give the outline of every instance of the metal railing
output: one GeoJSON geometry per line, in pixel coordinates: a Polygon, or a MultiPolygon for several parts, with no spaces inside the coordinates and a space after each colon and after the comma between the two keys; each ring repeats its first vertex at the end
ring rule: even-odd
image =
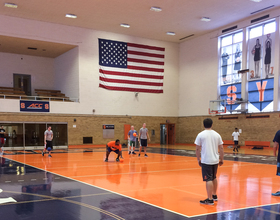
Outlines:
{"type": "Polygon", "coordinates": [[[53,97],[47,96],[32,96],[22,95],[4,94],[0,94],[0,98],[9,99],[29,100],[44,101],[54,101],[71,102],[79,102],[79,99],[77,98],[61,97],[57,97],[51,96],[53,97]]]}

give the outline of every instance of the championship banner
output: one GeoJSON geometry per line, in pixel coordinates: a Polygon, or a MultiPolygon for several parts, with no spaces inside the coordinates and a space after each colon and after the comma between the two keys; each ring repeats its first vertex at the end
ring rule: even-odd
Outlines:
{"type": "Polygon", "coordinates": [[[49,102],[39,101],[26,101],[20,100],[20,111],[23,112],[50,112],[50,106],[49,102]]]}

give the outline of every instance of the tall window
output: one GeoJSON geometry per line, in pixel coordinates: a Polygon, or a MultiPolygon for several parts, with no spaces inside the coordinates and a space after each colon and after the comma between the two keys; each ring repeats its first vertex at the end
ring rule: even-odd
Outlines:
{"type": "Polygon", "coordinates": [[[274,47],[275,41],[276,21],[271,21],[251,28],[249,28],[249,65],[250,72],[248,80],[258,80],[266,78],[274,77],[274,47]]]}
{"type": "Polygon", "coordinates": [[[248,29],[249,33],[248,63],[248,67],[250,70],[248,77],[249,82],[248,85],[248,112],[264,112],[273,111],[274,77],[274,57],[276,22],[274,21],[270,21],[259,25],[252,27],[248,29]]]}
{"type": "Polygon", "coordinates": [[[242,61],[242,49],[243,33],[241,30],[240,32],[234,33],[220,38],[220,46],[221,44],[220,51],[220,69],[219,73],[220,77],[220,85],[230,84],[237,83],[241,81],[241,76],[237,73],[239,72],[237,71],[241,69],[242,61]]]}

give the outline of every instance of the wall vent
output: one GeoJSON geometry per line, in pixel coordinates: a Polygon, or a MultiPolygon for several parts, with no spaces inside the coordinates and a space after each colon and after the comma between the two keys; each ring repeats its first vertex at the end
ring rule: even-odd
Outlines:
{"type": "Polygon", "coordinates": [[[83,144],[92,144],[92,137],[83,137],[83,144]]]}
{"type": "Polygon", "coordinates": [[[37,50],[37,48],[29,47],[26,49],[33,50],[37,50]]]}
{"type": "Polygon", "coordinates": [[[254,23],[264,19],[269,18],[269,15],[266,15],[252,20],[251,19],[251,23],[254,23]]]}
{"type": "Polygon", "coordinates": [[[218,118],[220,120],[234,120],[238,119],[238,116],[223,116],[218,118]]]}
{"type": "Polygon", "coordinates": [[[270,115],[248,115],[247,117],[246,115],[246,119],[250,119],[261,118],[270,118],[270,115]]]}
{"type": "Polygon", "coordinates": [[[223,30],[222,29],[222,33],[230,31],[236,29],[238,26],[237,25],[223,30]]]}

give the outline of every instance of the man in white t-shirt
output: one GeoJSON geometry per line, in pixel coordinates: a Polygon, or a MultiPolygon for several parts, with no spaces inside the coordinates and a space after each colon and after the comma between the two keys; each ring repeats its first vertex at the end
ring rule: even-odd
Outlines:
{"type": "Polygon", "coordinates": [[[53,141],[53,131],[51,130],[51,126],[48,126],[48,128],[44,133],[44,142],[45,146],[43,151],[42,154],[43,157],[46,152],[47,149],[49,154],[48,157],[52,157],[51,155],[51,151],[53,148],[52,139],[53,141]]]}
{"type": "Polygon", "coordinates": [[[235,149],[238,153],[238,142],[240,134],[238,131],[238,128],[235,128],[235,130],[232,134],[234,143],[234,147],[233,150],[235,153],[235,149]]]}
{"type": "Polygon", "coordinates": [[[218,201],[217,194],[217,181],[216,177],[218,165],[223,165],[223,158],[224,154],[223,147],[223,142],[221,137],[216,131],[212,130],[212,126],[213,122],[211,118],[206,118],[203,122],[205,130],[198,134],[194,143],[196,144],[196,154],[199,166],[201,166],[202,170],[202,175],[203,179],[206,183],[206,186],[208,198],[200,201],[201,204],[214,205],[214,201],[218,201]]]}

